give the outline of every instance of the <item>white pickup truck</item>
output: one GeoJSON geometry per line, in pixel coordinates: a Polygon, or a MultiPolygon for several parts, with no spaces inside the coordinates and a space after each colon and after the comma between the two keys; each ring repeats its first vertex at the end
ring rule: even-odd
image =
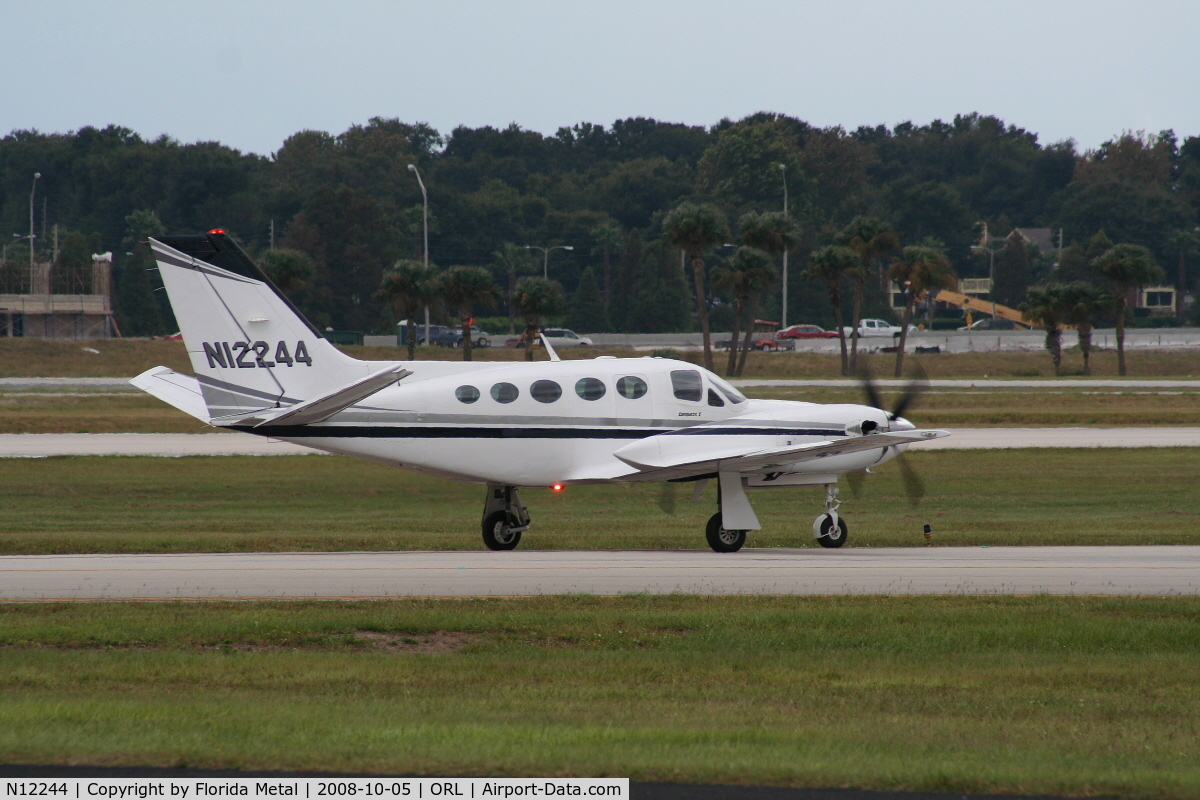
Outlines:
{"type": "MultiPolygon", "coordinates": [[[[858,333],[860,338],[885,336],[889,337],[899,335],[901,328],[884,320],[871,318],[860,319],[858,333]]],[[[853,334],[854,328],[848,326],[843,328],[844,335],[849,337],[853,334]]]]}

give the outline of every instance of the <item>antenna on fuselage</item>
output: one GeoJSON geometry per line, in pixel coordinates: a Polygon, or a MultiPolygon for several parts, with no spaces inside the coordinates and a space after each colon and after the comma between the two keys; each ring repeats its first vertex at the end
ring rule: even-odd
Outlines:
{"type": "Polygon", "coordinates": [[[561,359],[549,341],[543,329],[540,336],[541,341],[547,352],[552,363],[553,362],[560,362],[561,359]]]}

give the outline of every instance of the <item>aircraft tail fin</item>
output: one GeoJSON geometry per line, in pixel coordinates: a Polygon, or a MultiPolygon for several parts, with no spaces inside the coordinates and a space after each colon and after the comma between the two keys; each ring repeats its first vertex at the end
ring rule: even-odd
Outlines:
{"type": "Polygon", "coordinates": [[[205,234],[155,237],[150,242],[212,423],[220,425],[223,418],[232,421],[263,410],[294,406],[355,384],[387,366],[389,362],[362,362],[339,351],[318,332],[223,230],[205,234]]]}

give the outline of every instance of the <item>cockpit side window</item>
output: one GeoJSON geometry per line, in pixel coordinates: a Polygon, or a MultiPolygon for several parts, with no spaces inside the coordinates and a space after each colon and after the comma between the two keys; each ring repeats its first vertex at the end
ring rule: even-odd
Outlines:
{"type": "Polygon", "coordinates": [[[674,396],[678,399],[695,402],[701,401],[703,396],[703,389],[701,375],[697,370],[674,370],[670,372],[674,396]]]}
{"type": "Polygon", "coordinates": [[[717,392],[710,388],[707,393],[707,402],[709,406],[722,407],[726,404],[717,393],[717,392]]]}
{"type": "Polygon", "coordinates": [[[734,387],[723,380],[711,374],[710,379],[712,383],[732,404],[736,405],[747,402],[747,398],[743,395],[734,387]]]}

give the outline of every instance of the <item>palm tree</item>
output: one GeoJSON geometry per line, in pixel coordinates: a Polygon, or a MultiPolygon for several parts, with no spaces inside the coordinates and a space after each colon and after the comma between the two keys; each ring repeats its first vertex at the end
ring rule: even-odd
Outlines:
{"type": "Polygon", "coordinates": [[[1163,274],[1149,250],[1145,246],[1119,243],[1093,261],[1093,269],[1116,286],[1116,331],[1118,355],[1118,371],[1120,376],[1127,375],[1124,348],[1125,315],[1130,293],[1136,286],[1149,284],[1162,280],[1163,274]]]}
{"type": "Polygon", "coordinates": [[[262,270],[276,287],[285,294],[290,294],[308,285],[315,276],[315,266],[307,255],[297,250],[281,248],[270,250],[261,257],[259,264],[262,270]]]}
{"type": "Polygon", "coordinates": [[[625,235],[618,224],[614,222],[602,222],[589,230],[593,240],[592,255],[602,255],[603,271],[603,288],[604,306],[606,315],[609,309],[611,294],[611,276],[610,257],[612,253],[619,251],[625,240],[625,235]]]}
{"type": "Polygon", "coordinates": [[[403,259],[397,261],[391,270],[384,275],[379,289],[376,294],[377,299],[391,304],[397,315],[403,317],[407,323],[407,344],[409,360],[415,360],[416,331],[416,318],[421,308],[434,302],[440,291],[436,268],[415,260],[403,259]]]}
{"type": "MultiPolygon", "coordinates": [[[[729,358],[726,373],[729,377],[738,375],[739,335],[743,318],[752,295],[761,295],[761,288],[771,271],[770,257],[762,251],[751,247],[743,246],[738,248],[734,255],[726,265],[714,269],[712,274],[714,287],[728,290],[733,294],[735,310],[729,358]]],[[[753,303],[747,323],[747,332],[752,333],[757,303],[753,303]]],[[[749,336],[745,347],[749,347],[749,336]]]]}
{"type": "Polygon", "coordinates": [[[456,266],[448,269],[442,274],[440,282],[442,299],[456,311],[462,327],[462,339],[463,361],[472,361],[472,348],[471,327],[473,320],[473,309],[476,304],[494,306],[496,295],[496,287],[489,271],[479,266],[456,266]]]}
{"type": "Polygon", "coordinates": [[[509,323],[509,335],[515,334],[515,310],[513,297],[519,273],[530,271],[533,263],[528,250],[513,243],[505,243],[493,253],[494,264],[499,272],[507,276],[507,288],[506,301],[509,323]]]}
{"type": "MultiPolygon", "coordinates": [[[[800,240],[800,228],[794,219],[782,212],[751,212],[742,216],[739,222],[741,244],[763,251],[773,260],[778,259],[797,246],[800,240]]],[[[751,306],[750,319],[754,320],[763,291],[773,283],[775,275],[773,270],[768,269],[758,272],[757,288],[752,293],[750,299],[751,306]]],[[[736,373],[739,377],[744,370],[746,356],[750,347],[753,330],[751,326],[747,328],[736,373]]]]}
{"type": "Polygon", "coordinates": [[[533,361],[533,345],[540,326],[545,318],[562,312],[565,305],[565,295],[560,284],[556,281],[538,276],[530,276],[520,279],[516,284],[513,301],[519,312],[524,316],[526,324],[524,338],[526,348],[525,361],[533,361]]]}
{"type": "Polygon", "coordinates": [[[904,248],[902,257],[894,259],[889,267],[887,277],[905,288],[906,303],[902,321],[895,368],[895,377],[901,377],[908,329],[916,302],[943,288],[951,288],[954,284],[954,277],[949,261],[939,248],[927,245],[912,245],[904,248]]]}
{"type": "Polygon", "coordinates": [[[848,367],[850,375],[857,371],[857,350],[859,326],[866,283],[883,257],[900,249],[898,238],[890,226],[877,218],[860,216],[853,219],[850,223],[835,239],[836,244],[848,247],[858,255],[858,265],[847,272],[854,285],[854,300],[852,316],[851,346],[848,367]]]}
{"type": "Polygon", "coordinates": [[[704,277],[704,251],[727,240],[729,236],[729,229],[724,215],[717,207],[710,204],[697,204],[685,202],[670,212],[664,221],[664,231],[669,241],[684,252],[692,264],[697,311],[702,333],[705,367],[710,370],[714,369],[704,277]]]}
{"type": "Polygon", "coordinates": [[[1085,281],[1075,281],[1064,286],[1063,291],[1066,299],[1067,311],[1065,322],[1076,326],[1079,345],[1083,360],[1083,375],[1090,375],[1090,359],[1093,319],[1098,315],[1112,309],[1115,300],[1110,294],[1099,287],[1085,281]]]}
{"type": "Polygon", "coordinates": [[[1045,349],[1051,354],[1056,376],[1061,374],[1061,326],[1071,309],[1071,298],[1065,284],[1051,282],[1040,286],[1034,286],[1027,289],[1026,300],[1017,307],[1029,318],[1046,329],[1045,349]]]}
{"type": "Polygon", "coordinates": [[[806,271],[805,276],[825,284],[833,308],[840,346],[841,356],[841,375],[846,376],[850,375],[845,332],[842,315],[842,290],[841,281],[859,264],[859,255],[848,247],[837,245],[829,245],[814,252],[810,258],[806,271]]]}

